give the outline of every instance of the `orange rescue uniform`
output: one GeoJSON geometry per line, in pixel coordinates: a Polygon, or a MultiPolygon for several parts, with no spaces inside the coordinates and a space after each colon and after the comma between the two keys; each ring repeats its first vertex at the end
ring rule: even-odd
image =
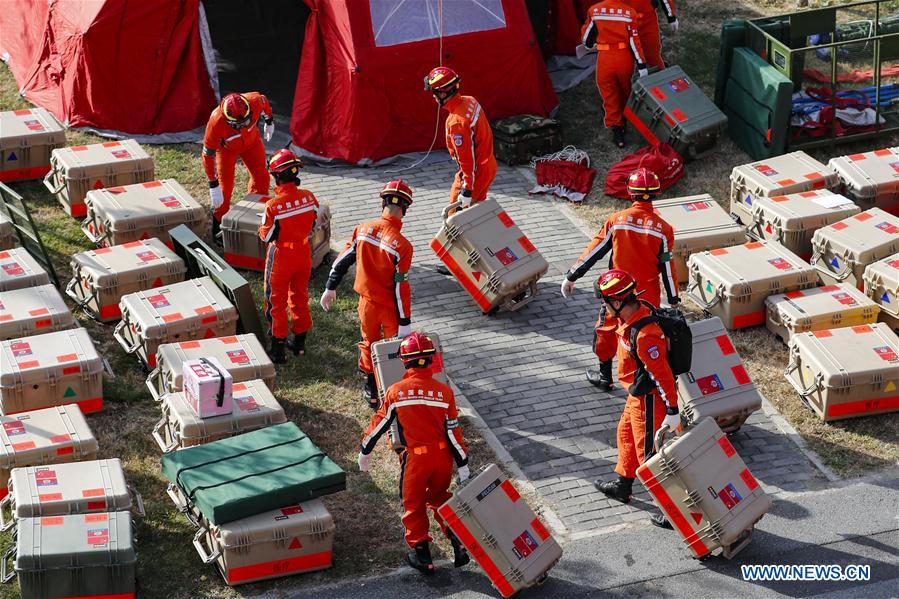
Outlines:
{"type": "Polygon", "coordinates": [[[472,203],[484,200],[497,172],[497,165],[493,151],[493,138],[487,117],[475,98],[456,94],[443,105],[448,112],[445,127],[447,148],[452,158],[460,166],[451,189],[450,203],[455,202],[462,188],[472,191],[472,203]]]}
{"type": "MultiPolygon", "coordinates": [[[[645,325],[637,332],[635,353],[655,385],[653,391],[641,396],[629,394],[617,428],[618,459],[615,472],[625,478],[635,478],[637,469],[653,452],[654,436],[666,414],[666,407],[678,407],[676,383],[667,360],[667,341],[659,325],[653,322],[645,325]]],[[[650,310],[642,304],[634,314],[617,328],[618,344],[618,379],[623,388],[634,384],[638,369],[638,361],[633,357],[630,343],[631,326],[638,321],[651,315],[650,310]]]]}
{"type": "Polygon", "coordinates": [[[366,373],[373,373],[370,350],[371,343],[396,336],[400,325],[409,325],[411,321],[411,291],[408,279],[413,253],[412,244],[400,233],[403,223],[400,218],[382,216],[377,220],[358,225],[354,230],[351,238],[332,266],[326,286],[327,290],[335,290],[351,265],[356,264],[354,289],[360,296],[358,307],[362,340],[358,345],[360,353],[359,368],[366,373]]]}
{"type": "Polygon", "coordinates": [[[605,113],[604,121],[605,127],[623,126],[623,111],[631,90],[631,79],[635,68],[645,68],[645,62],[636,20],[636,12],[621,0],[607,0],[592,6],[588,11],[588,19],[582,29],[582,43],[590,49],[595,45],[598,51],[597,60],[596,78],[605,113]]]}
{"type": "MultiPolygon", "coordinates": [[[[611,267],[624,270],[634,277],[640,298],[658,308],[660,301],[659,274],[662,279],[669,301],[678,296],[677,277],[672,257],[674,238],[674,229],[653,211],[652,202],[635,200],[629,208],[612,214],[566,275],[569,281],[575,281],[582,277],[601,259],[611,252],[611,267]]],[[[614,358],[616,344],[615,333],[620,321],[612,314],[607,312],[603,303],[595,328],[594,351],[601,362],[614,358]]]]}
{"type": "Polygon", "coordinates": [[[214,217],[218,222],[228,212],[234,185],[235,165],[239,157],[249,171],[248,193],[267,195],[269,191],[270,176],[267,169],[265,150],[258,126],[258,120],[264,116],[272,119],[272,110],[266,97],[258,92],[249,92],[244,94],[250,105],[252,115],[248,126],[239,130],[232,128],[225,119],[219,106],[213,111],[207,124],[203,142],[203,163],[207,178],[212,181],[218,178],[224,200],[223,204],[212,212],[214,217]]]}
{"type": "MultiPolygon", "coordinates": [[[[645,53],[646,64],[651,67],[664,68],[661,50],[661,36],[657,13],[652,0],[622,0],[636,12],[636,21],[642,47],[645,53]]],[[[662,7],[668,22],[673,22],[676,18],[674,0],[660,0],[659,3],[662,7]]]]}
{"type": "Polygon", "coordinates": [[[315,225],[319,205],[312,192],[297,187],[296,183],[287,183],[274,187],[275,196],[266,202],[263,222],[259,229],[259,238],[268,243],[264,278],[265,314],[270,325],[270,336],[283,340],[288,335],[288,311],[289,307],[292,333],[297,334],[307,332],[312,326],[308,297],[308,284],[311,273],[311,252],[309,237],[315,225]]]}
{"type": "Polygon", "coordinates": [[[454,395],[450,387],[434,379],[429,368],[409,368],[402,379],[388,388],[384,402],[373,416],[362,440],[361,454],[370,454],[381,435],[389,429],[394,419],[398,421],[398,427],[405,449],[401,456],[400,490],[404,508],[402,522],[406,529],[405,540],[411,549],[419,543],[430,541],[428,509],[445,534],[447,526],[436,510],[452,496],[448,489],[452,479],[453,461],[460,467],[468,463],[467,451],[462,437],[454,395]]]}

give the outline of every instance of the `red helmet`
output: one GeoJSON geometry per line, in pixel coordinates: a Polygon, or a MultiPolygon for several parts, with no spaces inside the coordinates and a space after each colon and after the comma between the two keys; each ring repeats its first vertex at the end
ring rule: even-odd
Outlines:
{"type": "Polygon", "coordinates": [[[389,181],[383,188],[380,193],[382,200],[382,206],[391,205],[397,205],[402,208],[404,212],[413,202],[412,197],[413,193],[411,188],[401,179],[389,181]]]}
{"type": "Polygon", "coordinates": [[[596,284],[596,288],[598,293],[601,298],[611,300],[625,300],[635,295],[636,287],[636,280],[628,273],[620,269],[611,269],[602,275],[598,280],[596,284]]]}
{"type": "Polygon", "coordinates": [[[236,93],[231,93],[222,100],[221,106],[221,111],[228,125],[236,129],[241,129],[247,127],[250,123],[252,112],[249,102],[244,95],[236,93]]]}
{"type": "Polygon", "coordinates": [[[637,200],[649,201],[660,193],[661,189],[659,178],[655,173],[644,167],[641,167],[632,172],[628,178],[627,185],[628,191],[630,196],[637,200]]]}
{"type": "Polygon", "coordinates": [[[406,367],[415,366],[419,366],[423,367],[428,363],[425,361],[431,359],[436,353],[436,349],[432,341],[427,335],[417,332],[413,332],[401,342],[399,350],[399,355],[406,367]]]}
{"type": "Polygon", "coordinates": [[[287,149],[281,149],[274,153],[269,160],[268,165],[269,172],[274,175],[289,174],[297,177],[300,168],[305,168],[302,160],[291,151],[287,149]]]}
{"type": "Polygon", "coordinates": [[[461,80],[459,75],[450,68],[441,66],[433,69],[430,72],[424,79],[426,91],[448,91],[461,80]]]}

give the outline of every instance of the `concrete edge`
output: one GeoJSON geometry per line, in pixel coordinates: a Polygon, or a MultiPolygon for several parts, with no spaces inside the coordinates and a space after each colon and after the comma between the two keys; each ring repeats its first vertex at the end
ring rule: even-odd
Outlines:
{"type": "Polygon", "coordinates": [[[450,385],[455,395],[456,401],[461,413],[472,421],[478,431],[501,463],[512,475],[517,485],[541,500],[540,513],[559,541],[566,541],[570,539],[570,532],[561,519],[547,503],[543,495],[537,490],[505,447],[501,443],[496,435],[486,422],[481,418],[477,411],[449,376],[450,385]]]}

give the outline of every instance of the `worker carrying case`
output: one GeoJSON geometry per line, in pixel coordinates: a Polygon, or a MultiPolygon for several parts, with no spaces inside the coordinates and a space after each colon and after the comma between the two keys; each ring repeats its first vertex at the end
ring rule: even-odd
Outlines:
{"type": "Polygon", "coordinates": [[[813,254],[811,262],[817,271],[821,281],[827,284],[847,283],[863,290],[863,273],[868,265],[899,252],[899,217],[890,214],[878,208],[873,208],[832,224],[815,232],[812,239],[813,254]]]}
{"type": "Polygon", "coordinates": [[[493,135],[493,148],[496,159],[510,165],[529,164],[533,157],[540,156],[562,150],[561,123],[555,119],[547,118],[531,114],[523,114],[496,120],[490,123],[493,135]]]}
{"type": "Polygon", "coordinates": [[[49,171],[52,151],[65,145],[66,141],[64,128],[46,108],[35,107],[11,111],[0,112],[0,181],[7,182],[43,178],[49,171]]]}
{"type": "Polygon", "coordinates": [[[722,431],[712,418],[704,418],[685,432],[663,443],[666,428],[659,429],[655,436],[656,453],[646,460],[637,470],[637,476],[695,557],[701,558],[719,549],[723,557],[730,559],[749,544],[755,525],[771,508],[771,501],[722,431]]]}
{"type": "Polygon", "coordinates": [[[899,146],[832,158],[827,165],[836,172],[840,180],[840,190],[854,201],[863,210],[876,207],[899,217],[899,146]]]}
{"type": "Polygon", "coordinates": [[[880,309],[876,303],[852,285],[838,284],[793,291],[768,297],[765,301],[766,309],[766,327],[788,345],[794,335],[805,332],[870,324],[877,322],[880,309]]]}
{"type": "Polygon", "coordinates": [[[51,284],[40,286],[0,292],[0,340],[4,340],[70,329],[77,326],[76,320],[56,288],[51,284]]]}
{"type": "Polygon", "coordinates": [[[495,199],[487,199],[450,215],[450,211],[461,206],[459,201],[443,209],[443,225],[430,244],[431,248],[485,314],[491,314],[501,308],[512,311],[520,309],[533,300],[538,290],[536,281],[548,271],[548,263],[495,199]]]}
{"type": "Polygon", "coordinates": [[[51,284],[50,278],[46,270],[23,248],[17,247],[8,250],[0,251],[0,292],[51,284]]]}

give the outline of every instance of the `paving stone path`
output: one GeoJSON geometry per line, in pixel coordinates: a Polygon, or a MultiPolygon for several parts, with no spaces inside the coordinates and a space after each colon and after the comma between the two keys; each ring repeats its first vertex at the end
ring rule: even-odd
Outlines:
{"type": "MultiPolygon", "coordinates": [[[[344,243],[357,223],[374,218],[379,213],[378,191],[387,180],[400,177],[408,181],[416,194],[403,231],[416,250],[410,279],[413,290],[413,327],[439,333],[444,347],[447,372],[572,534],[586,534],[596,529],[646,517],[653,504],[641,486],[633,502],[626,506],[607,499],[593,488],[594,479],[612,477],[616,458],[615,432],[625,396],[622,390],[602,394],[584,380],[584,370],[595,363],[590,347],[598,306],[588,279],[582,280],[571,299],[563,300],[558,290],[561,277],[589,239],[559,207],[543,196],[527,196],[528,182],[517,171],[502,166],[490,191],[551,264],[548,274],[540,281],[540,296],[519,312],[484,316],[463,289],[453,280],[434,272],[436,259],[428,244],[441,225],[440,218],[454,170],[451,162],[439,162],[399,173],[389,173],[390,168],[367,169],[353,168],[307,169],[303,182],[333,208],[332,243],[344,243]]],[[[786,435],[766,416],[759,412],[731,439],[740,454],[769,491],[802,491],[812,480],[824,477],[786,435]]],[[[351,293],[351,286],[344,282],[338,293],[351,293]]]]}

